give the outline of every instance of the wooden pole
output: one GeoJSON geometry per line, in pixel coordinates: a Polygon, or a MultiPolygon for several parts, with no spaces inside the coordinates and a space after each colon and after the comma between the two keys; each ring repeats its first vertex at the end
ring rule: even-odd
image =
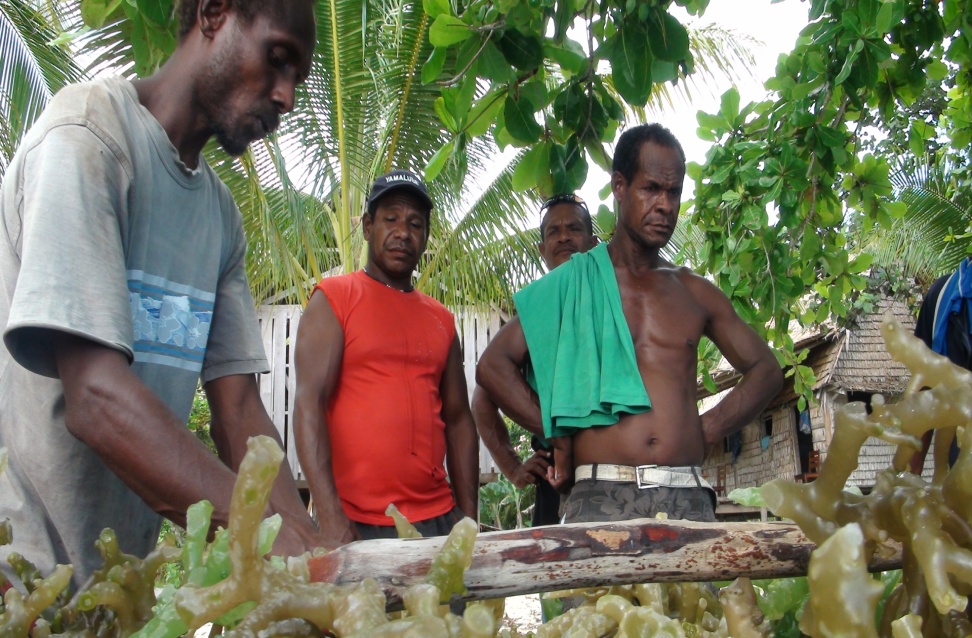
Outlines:
{"type": "MultiPolygon", "coordinates": [[[[815,547],[793,523],[709,523],[640,519],[626,522],[573,524],[478,534],[470,568],[465,572],[466,600],[496,598],[581,587],[656,582],[730,580],[742,575],[755,579],[806,575],[810,553],[815,547]]],[[[423,582],[433,558],[444,543],[444,537],[414,539],[357,541],[326,555],[309,559],[312,581],[350,584],[368,577],[376,579],[387,595],[390,609],[401,608],[401,596],[408,586],[423,582]]],[[[872,572],[901,567],[900,547],[895,555],[871,561],[872,572]]]]}

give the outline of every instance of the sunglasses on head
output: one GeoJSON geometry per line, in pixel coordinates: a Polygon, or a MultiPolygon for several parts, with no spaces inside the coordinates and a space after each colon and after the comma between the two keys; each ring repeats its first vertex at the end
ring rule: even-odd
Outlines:
{"type": "Polygon", "coordinates": [[[554,205],[562,203],[571,203],[580,206],[586,211],[589,211],[586,202],[581,198],[575,194],[571,193],[562,193],[554,196],[546,200],[541,206],[540,211],[542,213],[549,208],[554,205]]]}

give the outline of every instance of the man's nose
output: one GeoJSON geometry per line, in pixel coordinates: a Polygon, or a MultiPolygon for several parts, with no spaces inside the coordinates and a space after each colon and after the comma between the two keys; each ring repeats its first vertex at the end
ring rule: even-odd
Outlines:
{"type": "Polygon", "coordinates": [[[271,93],[271,99],[281,114],[289,113],[294,107],[296,87],[296,82],[288,78],[278,78],[271,93]]]}

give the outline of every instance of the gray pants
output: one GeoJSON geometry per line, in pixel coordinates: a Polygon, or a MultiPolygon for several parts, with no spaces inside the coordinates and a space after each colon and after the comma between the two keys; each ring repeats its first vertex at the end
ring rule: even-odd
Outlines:
{"type": "Polygon", "coordinates": [[[668,487],[660,486],[641,488],[634,482],[622,482],[598,480],[582,480],[575,484],[565,504],[564,523],[625,521],[640,518],[655,518],[658,513],[666,513],[670,519],[676,519],[711,522],[715,520],[716,495],[712,490],[700,487],[668,487]]]}

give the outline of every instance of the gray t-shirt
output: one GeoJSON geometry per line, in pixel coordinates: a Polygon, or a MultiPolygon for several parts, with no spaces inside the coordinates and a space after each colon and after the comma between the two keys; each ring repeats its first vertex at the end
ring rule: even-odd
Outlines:
{"type": "MultiPolygon", "coordinates": [[[[94,543],[103,527],[115,529],[123,551],[143,556],[154,547],[161,520],[103,464],[93,452],[68,432],[64,424],[64,397],[50,345],[52,331],[76,334],[126,354],[134,372],[180,419],[187,420],[197,382],[232,374],[265,372],[268,368],[245,275],[245,243],[240,214],[227,188],[204,161],[196,171],[183,165],[160,123],[139,103],[133,85],[117,78],[70,86],[59,92],[24,139],[0,186],[0,321],[6,348],[0,348],[0,445],[9,449],[9,469],[0,479],[0,518],[11,518],[15,549],[48,573],[56,563],[73,563],[78,584],[102,563],[94,543]]],[[[143,450],[143,454],[165,464],[167,450],[143,450]]]]}

